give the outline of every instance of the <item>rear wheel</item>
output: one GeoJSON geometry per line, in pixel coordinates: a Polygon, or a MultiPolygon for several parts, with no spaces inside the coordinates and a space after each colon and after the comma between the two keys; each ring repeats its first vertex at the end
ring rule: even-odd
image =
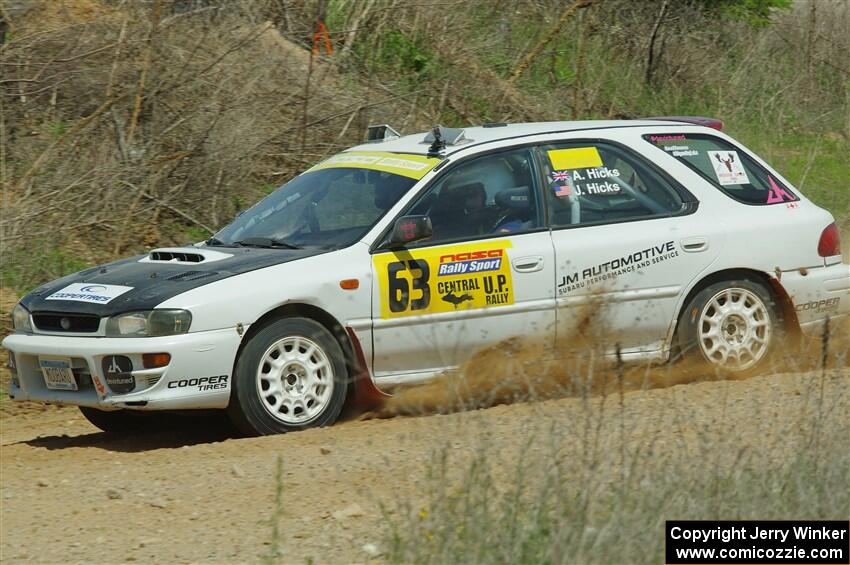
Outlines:
{"type": "Polygon", "coordinates": [[[762,367],[782,337],[782,326],[778,307],[769,290],[762,284],[744,279],[714,283],[697,294],[686,308],[679,324],[678,337],[684,356],[711,368],[731,373],[744,374],[754,372],[762,367]]]}
{"type": "Polygon", "coordinates": [[[311,319],[294,317],[281,319],[271,323],[252,336],[237,360],[228,413],[236,426],[243,432],[250,435],[267,435],[332,424],[338,417],[346,399],[348,375],[344,355],[336,339],[325,327],[311,319]]]}

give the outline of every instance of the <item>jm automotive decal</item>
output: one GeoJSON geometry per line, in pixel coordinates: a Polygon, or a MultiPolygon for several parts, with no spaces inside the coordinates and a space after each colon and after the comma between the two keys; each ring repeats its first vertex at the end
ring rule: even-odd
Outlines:
{"type": "Polygon", "coordinates": [[[381,318],[388,318],[503,306],[515,303],[507,250],[512,246],[506,239],[484,243],[441,247],[436,248],[379,254],[373,258],[379,281],[381,297],[381,318]]]}
{"type": "Polygon", "coordinates": [[[622,275],[643,269],[655,264],[677,257],[679,253],[672,240],[663,243],[616,258],[562,277],[558,283],[558,294],[563,295],[575,290],[610,280],[622,275]]]}

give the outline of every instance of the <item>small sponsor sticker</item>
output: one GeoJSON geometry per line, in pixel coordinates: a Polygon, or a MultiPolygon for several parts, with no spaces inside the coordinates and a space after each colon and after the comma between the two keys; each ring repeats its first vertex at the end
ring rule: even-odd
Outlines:
{"type": "Polygon", "coordinates": [[[117,297],[133,289],[132,287],[117,285],[90,284],[88,283],[73,283],[56,292],[45,298],[45,300],[57,300],[74,301],[98,304],[105,304],[117,297]]]}
{"type": "Polygon", "coordinates": [[[750,184],[747,174],[736,151],[708,151],[707,153],[711,162],[720,185],[731,185],[750,184]]]}
{"type": "Polygon", "coordinates": [[[102,366],[105,380],[107,384],[112,391],[118,394],[125,394],[134,390],[136,385],[135,378],[132,374],[133,367],[132,362],[128,357],[121,355],[103,357],[102,366]]]}

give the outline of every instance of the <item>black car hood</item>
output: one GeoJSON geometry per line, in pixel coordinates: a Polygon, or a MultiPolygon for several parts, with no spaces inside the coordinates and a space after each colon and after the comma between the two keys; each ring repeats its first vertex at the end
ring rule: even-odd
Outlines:
{"type": "MultiPolygon", "coordinates": [[[[231,255],[223,259],[196,263],[140,262],[144,255],[121,260],[75,273],[43,285],[30,293],[21,300],[22,305],[31,312],[54,312],[94,314],[100,316],[108,316],[133,311],[152,309],[166,300],[192,289],[243,273],[316,255],[328,251],[323,249],[274,249],[227,247],[204,247],[199,250],[213,250],[231,255]],[[49,296],[73,283],[126,286],[133,288],[105,304],[65,300],[45,300],[49,296]]],[[[199,248],[187,247],[184,252],[197,253],[199,248]]]]}

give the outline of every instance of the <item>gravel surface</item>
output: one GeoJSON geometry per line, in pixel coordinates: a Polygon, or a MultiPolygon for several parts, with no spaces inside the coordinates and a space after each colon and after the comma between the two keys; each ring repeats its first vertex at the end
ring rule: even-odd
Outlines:
{"type": "Polygon", "coordinates": [[[380,562],[387,528],[379,505],[389,508],[390,520],[399,500],[415,501],[422,496],[426,466],[438,449],[449,449],[454,460],[462,461],[483,448],[508,461],[521,449],[530,460],[554,448],[574,465],[582,465],[588,444],[580,438],[589,421],[602,422],[595,430],[603,447],[619,438],[632,447],[646,445],[658,456],[698,460],[706,445],[714,445],[712,465],[724,464],[722,454],[748,450],[779,461],[796,448],[788,433],[803,424],[819,403],[827,402],[829,414],[847,414],[850,373],[847,369],[826,375],[789,373],[738,381],[705,382],[634,392],[592,399],[571,398],[500,406],[457,414],[346,421],[332,427],[273,437],[237,439],[217,417],[205,415],[175,425],[171,431],[116,437],[96,431],[75,409],[2,403],[2,469],[0,551],[3,562],[116,562],[120,561],[197,562],[255,562],[270,554],[275,506],[277,455],[282,456],[282,505],[279,522],[281,562],[380,562]]]}

